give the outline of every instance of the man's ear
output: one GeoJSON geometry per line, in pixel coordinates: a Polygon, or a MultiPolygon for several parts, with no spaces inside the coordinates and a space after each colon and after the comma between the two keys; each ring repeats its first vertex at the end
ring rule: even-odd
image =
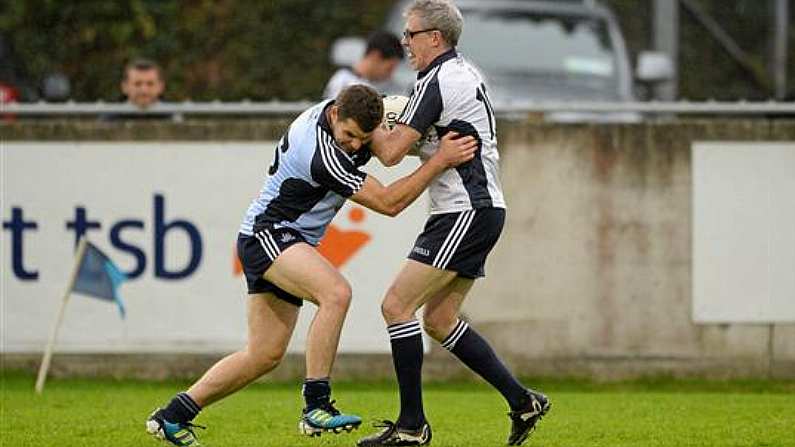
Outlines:
{"type": "Polygon", "coordinates": [[[441,31],[436,30],[432,32],[434,46],[442,46],[443,44],[443,40],[441,35],[441,31]]]}
{"type": "Polygon", "coordinates": [[[338,119],[338,106],[334,105],[332,105],[329,110],[330,116],[332,122],[336,122],[338,119]]]}

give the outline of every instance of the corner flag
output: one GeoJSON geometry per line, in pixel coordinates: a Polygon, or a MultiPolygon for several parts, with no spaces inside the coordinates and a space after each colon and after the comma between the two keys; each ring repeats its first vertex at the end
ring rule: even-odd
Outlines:
{"type": "Polygon", "coordinates": [[[86,240],[86,248],[79,262],[78,272],[71,291],[97,298],[115,302],[118,306],[121,317],[125,318],[125,308],[122,300],[118,293],[118,286],[127,279],[126,275],[99,249],[86,240]]]}
{"type": "Polygon", "coordinates": [[[36,392],[41,394],[45,383],[58,333],[64,317],[66,305],[72,292],[75,292],[105,300],[117,302],[122,319],[126,315],[123,303],[117,291],[120,283],[127,279],[126,277],[105,254],[83,237],[78,245],[74,267],[54,324],[51,331],[49,340],[44,352],[35,387],[36,392]]]}

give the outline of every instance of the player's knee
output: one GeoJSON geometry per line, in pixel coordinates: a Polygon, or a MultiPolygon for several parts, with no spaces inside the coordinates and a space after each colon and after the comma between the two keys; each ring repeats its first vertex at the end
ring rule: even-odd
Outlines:
{"type": "Polygon", "coordinates": [[[413,313],[413,310],[408,309],[394,293],[387,292],[387,294],[382,303],[381,308],[383,319],[389,324],[405,321],[411,317],[413,313]]]}
{"type": "Polygon", "coordinates": [[[423,320],[423,328],[426,333],[433,339],[438,341],[444,339],[438,326],[433,323],[435,322],[429,321],[426,316],[423,320]]]}
{"type": "Polygon", "coordinates": [[[281,362],[285,354],[286,348],[285,349],[277,350],[260,350],[252,352],[252,359],[259,376],[260,375],[264,374],[276,368],[281,362]]]}
{"type": "Polygon", "coordinates": [[[260,369],[263,373],[269,372],[277,367],[282,361],[283,355],[272,355],[261,358],[259,363],[260,369]]]}
{"type": "Polygon", "coordinates": [[[451,330],[455,323],[454,319],[452,320],[447,316],[434,315],[432,314],[423,316],[423,328],[429,336],[437,341],[441,341],[445,339],[451,330]]]}
{"type": "Polygon", "coordinates": [[[347,311],[351,301],[352,292],[351,287],[347,281],[341,280],[334,285],[329,287],[325,295],[320,301],[321,306],[326,305],[343,311],[347,311]]]}

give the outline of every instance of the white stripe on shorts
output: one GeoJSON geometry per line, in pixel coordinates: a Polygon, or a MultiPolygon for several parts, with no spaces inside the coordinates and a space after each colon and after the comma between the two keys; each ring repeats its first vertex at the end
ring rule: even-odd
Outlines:
{"type": "Polygon", "coordinates": [[[275,242],[270,234],[266,229],[262,231],[254,234],[260,243],[270,260],[273,261],[277,258],[280,253],[278,246],[275,242]]]}
{"type": "Polygon", "coordinates": [[[442,269],[446,268],[451,259],[464,237],[473,220],[476,210],[472,209],[461,213],[454,224],[451,231],[446,238],[433,262],[432,266],[436,268],[442,269]]]}

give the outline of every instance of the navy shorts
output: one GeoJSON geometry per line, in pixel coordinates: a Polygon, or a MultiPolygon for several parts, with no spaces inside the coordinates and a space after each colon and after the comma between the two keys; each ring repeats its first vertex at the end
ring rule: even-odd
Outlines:
{"type": "Polygon", "coordinates": [[[426,224],[423,231],[418,237],[408,258],[441,269],[455,271],[462,277],[474,279],[485,276],[484,266],[488,255],[499,239],[505,221],[505,208],[482,208],[462,212],[431,215],[426,224]]]}
{"type": "Polygon", "coordinates": [[[306,242],[300,233],[292,228],[268,228],[260,230],[252,236],[239,234],[237,244],[237,251],[247,283],[249,294],[272,293],[278,298],[298,306],[303,305],[303,300],[280,288],[276,285],[266,280],[263,275],[283,250],[296,243],[306,242]]]}

